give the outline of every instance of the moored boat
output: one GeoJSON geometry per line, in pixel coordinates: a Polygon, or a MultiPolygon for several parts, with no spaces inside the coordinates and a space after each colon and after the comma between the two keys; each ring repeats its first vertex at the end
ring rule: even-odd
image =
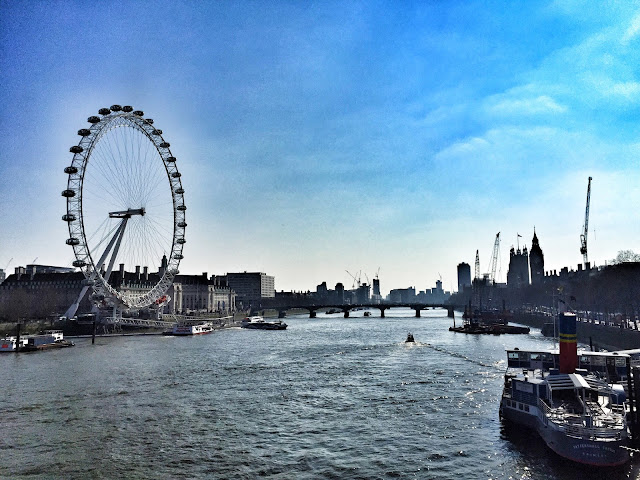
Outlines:
{"type": "Polygon", "coordinates": [[[275,321],[265,321],[262,316],[251,316],[246,318],[242,321],[241,328],[253,329],[274,330],[283,330],[287,328],[287,324],[279,320],[275,321]]]}
{"type": "Polygon", "coordinates": [[[39,334],[33,335],[26,335],[21,338],[21,344],[19,348],[19,351],[29,352],[52,349],[63,348],[74,346],[73,342],[64,339],[63,332],[60,330],[48,330],[39,334]]]}
{"type": "Polygon", "coordinates": [[[560,319],[561,338],[559,360],[559,368],[546,366],[544,362],[554,359],[553,355],[544,356],[539,352],[531,352],[529,365],[523,365],[520,351],[515,350],[508,353],[508,364],[500,406],[500,417],[535,430],[549,448],[561,456],[579,463],[600,466],[612,466],[624,464],[629,460],[629,433],[626,421],[626,398],[623,389],[618,385],[613,385],[584,369],[577,369],[578,358],[575,337],[575,315],[563,314],[560,319]]]}
{"type": "Polygon", "coordinates": [[[177,336],[188,336],[206,334],[213,332],[213,325],[209,322],[197,321],[199,322],[180,322],[175,325],[171,330],[165,333],[165,334],[177,336]]]}
{"type": "MultiPolygon", "coordinates": [[[[15,336],[8,336],[0,339],[0,352],[15,352],[18,350],[17,337],[15,336]]],[[[23,336],[20,340],[20,347],[24,345],[27,339],[23,336]]]]}

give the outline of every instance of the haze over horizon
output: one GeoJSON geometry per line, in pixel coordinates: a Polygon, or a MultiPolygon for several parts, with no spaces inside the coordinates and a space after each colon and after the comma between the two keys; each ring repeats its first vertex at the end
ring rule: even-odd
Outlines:
{"type": "Polygon", "coordinates": [[[588,1],[504,2],[258,2],[87,2],[1,2],[0,7],[0,69],[2,76],[0,127],[0,171],[4,201],[0,234],[0,268],[36,263],[69,266],[74,258],[64,221],[66,174],[62,172],[74,156],[69,153],[88,117],[113,104],[130,105],[145,112],[164,133],[182,173],[188,224],[181,274],[259,271],[275,276],[276,290],[314,290],[321,281],[352,287],[347,271],[372,279],[379,268],[383,294],[394,288],[432,288],[441,275],[445,290],[457,289],[456,265],[464,260],[473,267],[477,248],[483,273],[487,271],[496,233],[502,238],[498,280],[506,281],[510,246],[530,247],[535,226],[545,258],[545,270],[577,269],[588,177],[593,176],[589,225],[589,260],[601,266],[625,249],[640,253],[639,107],[640,103],[640,11],[638,2],[608,2],[606,8],[588,1]]]}

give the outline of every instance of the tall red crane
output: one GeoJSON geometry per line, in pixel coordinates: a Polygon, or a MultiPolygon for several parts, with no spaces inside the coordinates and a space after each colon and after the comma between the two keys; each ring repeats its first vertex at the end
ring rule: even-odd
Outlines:
{"type": "Polygon", "coordinates": [[[587,268],[588,261],[587,246],[588,222],[589,218],[590,194],[592,177],[590,176],[588,179],[587,197],[586,202],[585,218],[583,228],[583,232],[580,236],[581,243],[580,252],[583,256],[583,260],[585,269],[587,268]]]}

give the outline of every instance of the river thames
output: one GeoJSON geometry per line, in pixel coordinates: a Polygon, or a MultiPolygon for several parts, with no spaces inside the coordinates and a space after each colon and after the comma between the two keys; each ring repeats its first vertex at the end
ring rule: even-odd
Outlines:
{"type": "Polygon", "coordinates": [[[471,336],[447,331],[452,322],[443,310],[422,311],[422,318],[415,318],[413,309],[391,309],[381,319],[377,309],[367,318],[358,310],[349,318],[321,313],[314,320],[305,315],[288,316],[286,331],[263,331],[232,328],[197,337],[138,336],[97,338],[94,346],[89,339],[76,339],[74,348],[26,354],[0,355],[4,389],[1,403],[0,478],[25,479],[71,478],[76,479],[249,479],[261,477],[276,479],[383,479],[387,478],[462,479],[607,479],[638,478],[640,460],[619,468],[602,470],[574,465],[550,452],[533,433],[520,429],[506,429],[497,416],[505,366],[506,348],[550,348],[554,343],[533,329],[531,335],[471,336]],[[417,344],[404,344],[408,332],[414,333],[417,344]]]}

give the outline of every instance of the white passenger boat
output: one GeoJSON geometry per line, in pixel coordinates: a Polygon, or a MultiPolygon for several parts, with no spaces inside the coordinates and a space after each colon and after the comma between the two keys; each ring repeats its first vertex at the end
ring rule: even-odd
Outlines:
{"type": "Polygon", "coordinates": [[[213,325],[209,322],[181,322],[176,324],[173,328],[170,333],[171,335],[180,336],[185,336],[207,334],[213,332],[213,325]]]}

